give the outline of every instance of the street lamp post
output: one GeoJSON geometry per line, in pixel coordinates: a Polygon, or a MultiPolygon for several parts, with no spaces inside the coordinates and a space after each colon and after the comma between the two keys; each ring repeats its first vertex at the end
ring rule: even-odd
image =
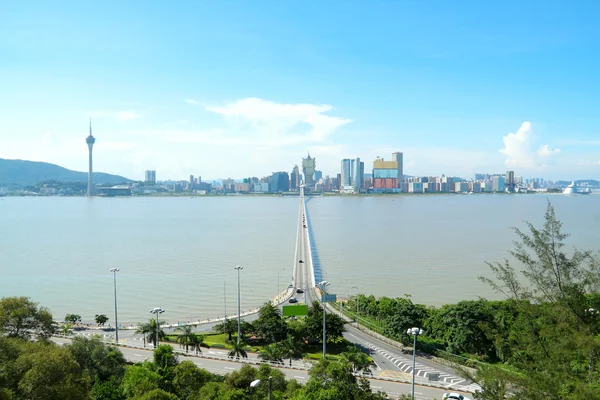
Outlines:
{"type": "MultiPolygon", "coordinates": [[[[268,395],[268,399],[271,400],[272,400],[272,378],[273,377],[269,376],[268,381],[269,382],[268,387],[269,390],[268,395]]],[[[260,379],[256,379],[250,383],[250,387],[253,388],[257,386],[261,383],[261,380],[260,379]]]]}
{"type": "Polygon", "coordinates": [[[416,346],[417,336],[423,334],[423,330],[419,328],[415,327],[407,329],[407,334],[409,335],[413,335],[414,339],[413,352],[413,360],[412,377],[412,381],[411,398],[414,399],[415,374],[415,364],[416,350],[416,346]]]}
{"type": "Polygon", "coordinates": [[[356,326],[358,329],[359,321],[359,300],[360,292],[358,287],[356,286],[352,286],[352,288],[357,290],[356,309],[356,326]]]}
{"type": "Polygon", "coordinates": [[[243,266],[239,265],[233,268],[237,270],[237,274],[238,280],[237,279],[238,285],[238,331],[237,342],[239,345],[241,338],[241,318],[240,287],[240,272],[243,268],[243,266]]]}
{"type": "Polygon", "coordinates": [[[159,324],[158,315],[163,313],[166,311],[165,310],[159,307],[157,307],[149,311],[151,314],[155,314],[156,318],[156,333],[155,348],[157,348],[159,344],[159,324]]]}
{"type": "Polygon", "coordinates": [[[117,299],[116,278],[116,273],[120,271],[118,268],[114,268],[110,269],[110,272],[113,272],[114,292],[114,299],[115,319],[115,342],[117,345],[119,340],[118,335],[118,328],[117,307],[117,299]]]}
{"type": "Polygon", "coordinates": [[[227,310],[226,293],[226,283],[230,281],[228,280],[224,280],[224,315],[225,320],[227,320],[227,310]]]}
{"type": "Polygon", "coordinates": [[[323,312],[323,359],[326,359],[326,304],[324,300],[325,291],[326,287],[330,285],[330,282],[326,281],[323,281],[318,284],[321,291],[322,298],[323,312]]]}

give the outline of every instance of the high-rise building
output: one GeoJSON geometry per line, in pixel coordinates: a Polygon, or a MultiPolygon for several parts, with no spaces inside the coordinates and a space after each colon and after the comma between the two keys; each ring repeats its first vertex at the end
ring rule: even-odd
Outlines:
{"type": "Polygon", "coordinates": [[[347,186],[351,186],[352,184],[352,171],[351,160],[349,159],[343,159],[341,162],[341,175],[340,184],[339,182],[340,187],[347,186]]]}
{"type": "Polygon", "coordinates": [[[316,159],[311,157],[309,153],[307,157],[302,159],[302,168],[304,176],[304,181],[305,185],[310,186],[314,185],[314,179],[313,179],[316,166],[316,159]]]}
{"type": "Polygon", "coordinates": [[[94,193],[93,182],[93,167],[92,152],[93,146],[95,142],[95,138],[93,137],[92,132],[91,120],[90,118],[89,135],[86,139],[87,144],[89,153],[89,161],[88,182],[87,195],[91,197],[94,193]]]}
{"type": "Polygon", "coordinates": [[[506,190],[510,192],[514,192],[516,184],[514,171],[507,171],[505,175],[505,182],[506,190]]]}
{"type": "Polygon", "coordinates": [[[146,183],[155,184],[156,182],[156,171],[154,170],[146,170],[145,173],[145,181],[146,183]]]}
{"type": "Polygon", "coordinates": [[[318,170],[315,170],[314,175],[314,180],[315,182],[319,182],[322,178],[323,176],[322,171],[318,170]]]}
{"type": "Polygon", "coordinates": [[[295,165],[291,173],[290,179],[291,185],[290,183],[290,187],[292,190],[296,190],[299,188],[300,184],[300,178],[299,169],[297,165],[295,165]]]}
{"type": "Polygon", "coordinates": [[[360,162],[360,157],[355,159],[343,159],[341,162],[341,179],[340,188],[343,188],[345,186],[352,186],[355,192],[357,192],[364,188],[364,162],[360,162]]]}
{"type": "Polygon", "coordinates": [[[287,172],[282,171],[280,172],[274,172],[271,177],[270,184],[270,191],[275,193],[288,192],[289,190],[289,176],[287,172]]]}
{"type": "Polygon", "coordinates": [[[392,189],[398,189],[400,186],[398,176],[399,170],[397,161],[385,161],[383,158],[377,157],[373,164],[373,189],[380,189],[388,191],[392,189]]]}
{"type": "Polygon", "coordinates": [[[360,190],[364,188],[364,162],[360,162],[360,158],[356,158],[355,160],[352,160],[352,183],[351,183],[353,187],[355,192],[360,192],[360,190]]]}
{"type": "Polygon", "coordinates": [[[403,153],[401,152],[396,152],[391,154],[393,159],[397,164],[397,178],[399,183],[403,181],[404,180],[403,167],[403,153]]]}

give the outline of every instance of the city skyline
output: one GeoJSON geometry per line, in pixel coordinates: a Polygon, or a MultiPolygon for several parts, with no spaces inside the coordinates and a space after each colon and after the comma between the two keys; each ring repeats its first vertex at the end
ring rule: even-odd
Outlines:
{"type": "Polygon", "coordinates": [[[164,179],[183,179],[192,172],[213,180],[227,177],[262,176],[293,167],[308,152],[318,159],[323,175],[335,175],[341,159],[358,157],[367,161],[402,150],[405,174],[415,176],[446,175],[471,176],[478,172],[520,171],[522,176],[543,176],[552,180],[600,177],[600,136],[596,109],[599,28],[592,17],[600,6],[594,2],[569,8],[544,2],[484,4],[465,9],[441,2],[417,4],[329,2],[327,7],[310,0],[299,5],[237,4],[235,8],[219,3],[181,3],[179,8],[158,4],[140,8],[134,5],[107,2],[97,5],[73,3],[69,8],[41,2],[11,5],[0,18],[0,46],[6,61],[0,67],[0,105],[6,113],[0,122],[0,158],[51,162],[84,172],[87,160],[80,149],[84,123],[91,115],[98,142],[94,147],[94,169],[142,180],[145,170],[157,170],[164,179]]]}

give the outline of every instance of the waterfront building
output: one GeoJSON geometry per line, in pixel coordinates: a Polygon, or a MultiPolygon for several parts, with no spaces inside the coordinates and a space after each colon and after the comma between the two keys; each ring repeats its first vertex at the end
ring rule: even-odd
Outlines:
{"type": "Polygon", "coordinates": [[[492,177],[492,191],[495,192],[504,192],[505,190],[505,177],[496,175],[492,177]]]}
{"type": "Polygon", "coordinates": [[[95,139],[92,134],[91,118],[90,120],[89,131],[89,135],[86,139],[87,147],[88,145],[89,157],[88,183],[87,194],[88,196],[92,196],[94,194],[93,179],[93,167],[92,154],[93,146],[95,142],[95,139]]]}
{"type": "Polygon", "coordinates": [[[270,184],[270,192],[278,193],[285,192],[289,192],[289,176],[287,172],[282,171],[278,172],[274,172],[271,177],[270,184]]]}
{"type": "Polygon", "coordinates": [[[251,187],[250,183],[246,182],[242,183],[234,183],[234,188],[235,192],[247,193],[250,192],[250,187],[251,187]]]}
{"type": "Polygon", "coordinates": [[[403,153],[401,152],[394,152],[396,153],[392,153],[392,158],[397,164],[397,176],[398,182],[400,182],[404,180],[403,166],[403,153]]]}
{"type": "Polygon", "coordinates": [[[384,191],[390,191],[390,189],[400,189],[398,177],[398,166],[397,161],[385,161],[383,158],[377,157],[373,164],[373,189],[380,189],[384,191]]]}
{"type": "Polygon", "coordinates": [[[145,182],[151,184],[155,184],[156,182],[156,171],[154,170],[146,170],[145,173],[145,182]]]}
{"type": "Polygon", "coordinates": [[[318,170],[315,170],[314,175],[314,182],[318,182],[322,179],[323,175],[322,171],[318,170]]]}
{"type": "Polygon", "coordinates": [[[300,178],[299,169],[297,165],[295,165],[292,171],[290,178],[290,189],[293,190],[298,190],[298,189],[300,185],[300,178]]]}
{"type": "Polygon", "coordinates": [[[302,167],[304,178],[304,184],[310,186],[314,185],[314,174],[316,166],[316,159],[311,157],[309,153],[307,157],[302,159],[302,167]]]}
{"type": "Polygon", "coordinates": [[[505,181],[506,191],[510,192],[514,192],[515,190],[516,184],[514,171],[507,171],[505,175],[505,181]]]}
{"type": "Polygon", "coordinates": [[[341,161],[340,188],[348,186],[352,186],[355,192],[360,192],[364,187],[364,162],[360,162],[360,157],[355,159],[344,159],[341,161]]]}

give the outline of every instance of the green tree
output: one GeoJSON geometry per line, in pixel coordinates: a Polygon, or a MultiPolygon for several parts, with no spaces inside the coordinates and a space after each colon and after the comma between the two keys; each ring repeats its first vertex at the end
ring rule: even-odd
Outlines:
{"type": "Polygon", "coordinates": [[[214,326],[213,325],[213,330],[221,334],[227,334],[228,336],[228,340],[232,342],[232,334],[236,332],[237,332],[237,320],[235,319],[226,319],[225,321],[221,323],[214,326]]]}
{"type": "Polygon", "coordinates": [[[198,394],[192,397],[193,400],[221,400],[225,391],[226,391],[224,383],[212,382],[208,382],[201,388],[198,394]]]}
{"type": "Polygon", "coordinates": [[[371,361],[370,357],[362,351],[355,345],[350,345],[344,353],[343,351],[340,355],[342,359],[346,361],[352,365],[354,372],[361,372],[359,371],[370,372],[371,361]]]}
{"type": "MultiPolygon", "coordinates": [[[[487,263],[496,279],[480,278],[510,300],[519,313],[510,332],[512,352],[509,362],[522,372],[501,378],[511,382],[515,399],[566,399],[598,398],[600,383],[600,320],[590,311],[593,294],[600,292],[600,273],[598,256],[592,252],[573,249],[566,253],[564,247],[568,235],[562,232],[562,225],[556,217],[554,208],[548,203],[543,227],[539,229],[527,222],[528,233],[514,228],[518,240],[511,254],[520,265],[519,274],[507,259],[502,263],[487,263]]],[[[484,371],[488,381],[502,382],[492,371],[484,371]]]]}
{"type": "Polygon", "coordinates": [[[187,399],[191,397],[201,389],[204,385],[212,380],[212,374],[206,370],[199,368],[191,361],[184,361],[175,367],[174,372],[173,384],[175,389],[175,393],[182,399],[187,399]]]}
{"type": "Polygon", "coordinates": [[[289,358],[289,362],[291,366],[292,358],[300,358],[302,355],[302,342],[290,334],[289,333],[285,340],[280,343],[283,345],[284,353],[284,357],[289,358]]]}
{"type": "Polygon", "coordinates": [[[282,344],[278,343],[271,343],[271,344],[264,346],[259,355],[260,358],[264,360],[278,363],[282,363],[285,355],[285,349],[282,344]]]}
{"type": "Polygon", "coordinates": [[[178,400],[177,396],[161,389],[154,389],[148,392],[147,392],[140,396],[135,398],[135,400],[178,400]]]}
{"type": "Polygon", "coordinates": [[[105,314],[96,314],[95,317],[95,322],[100,326],[104,326],[105,324],[109,319],[105,314]]]}
{"type": "Polygon", "coordinates": [[[41,339],[48,338],[54,331],[53,326],[52,315],[48,309],[44,307],[38,307],[38,304],[33,302],[28,297],[5,297],[0,300],[0,333],[4,334],[9,337],[18,337],[27,339],[34,335],[41,339]]]}
{"type": "Polygon", "coordinates": [[[238,359],[241,357],[243,358],[247,358],[248,356],[246,350],[246,344],[242,341],[233,341],[231,343],[230,342],[231,348],[228,354],[230,358],[234,357],[238,359]]]}
{"type": "Polygon", "coordinates": [[[301,393],[300,398],[305,399],[334,400],[363,400],[386,399],[385,395],[381,393],[373,393],[367,380],[363,379],[357,380],[353,373],[351,364],[343,361],[332,362],[323,358],[309,370],[309,379],[301,393]]]}
{"type": "Polygon", "coordinates": [[[66,323],[70,323],[74,325],[77,324],[81,323],[82,320],[80,315],[76,314],[66,314],[64,321],[66,323]]]}
{"type": "Polygon", "coordinates": [[[257,370],[250,365],[244,364],[239,371],[233,371],[229,374],[227,376],[225,380],[225,385],[231,388],[246,390],[248,390],[250,383],[256,379],[257,370]]]}
{"type": "Polygon", "coordinates": [[[185,347],[186,353],[190,344],[195,341],[196,337],[192,330],[192,326],[188,325],[184,325],[179,327],[174,330],[180,333],[177,338],[177,342],[181,345],[185,347]]]}
{"type": "Polygon", "coordinates": [[[97,338],[75,337],[70,344],[66,347],[73,355],[80,366],[88,375],[92,381],[99,380],[103,382],[113,378],[119,383],[125,372],[125,358],[119,349],[111,346],[107,346],[97,338]]]}
{"type": "Polygon", "coordinates": [[[204,335],[193,335],[190,339],[189,345],[191,348],[196,354],[201,353],[202,353],[202,349],[201,348],[204,344],[204,335]]]}
{"type": "Polygon", "coordinates": [[[125,400],[126,398],[121,389],[119,385],[116,381],[111,379],[111,380],[103,382],[97,379],[92,388],[90,395],[93,400],[125,400]]]}
{"type": "MultiPolygon", "coordinates": [[[[153,343],[156,348],[157,328],[155,319],[149,319],[148,323],[139,324],[134,334],[141,334],[144,339],[144,348],[146,344],[146,340],[153,343]]],[[[165,336],[164,330],[159,326],[165,324],[165,321],[159,321],[158,336],[159,340],[163,340],[165,336]]]]}
{"type": "MultiPolygon", "coordinates": [[[[323,324],[323,309],[317,300],[309,308],[307,318],[305,319],[306,331],[307,335],[311,338],[322,342],[323,324]]],[[[338,342],[342,337],[345,330],[344,322],[339,315],[330,313],[326,317],[327,343],[333,343],[338,342]]]]}
{"type": "Polygon", "coordinates": [[[137,364],[128,368],[127,369],[121,385],[124,394],[129,398],[138,397],[146,393],[159,388],[161,378],[159,374],[151,369],[151,363],[145,363],[143,364],[137,364]]]}
{"type": "Polygon", "coordinates": [[[89,378],[82,371],[79,365],[71,353],[66,349],[50,344],[40,344],[35,346],[29,346],[28,351],[21,354],[16,363],[16,368],[23,372],[18,384],[19,390],[22,394],[22,398],[30,400],[71,400],[87,398],[90,384],[89,378]]]}
{"type": "Polygon", "coordinates": [[[253,324],[255,333],[267,343],[273,343],[284,340],[288,333],[288,326],[281,316],[281,312],[279,308],[275,306],[270,302],[266,302],[259,310],[259,317],[253,324]]]}

